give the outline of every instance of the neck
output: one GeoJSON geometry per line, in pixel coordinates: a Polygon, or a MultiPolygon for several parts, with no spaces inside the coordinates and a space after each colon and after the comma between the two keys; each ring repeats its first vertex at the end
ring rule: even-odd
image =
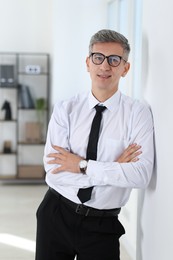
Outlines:
{"type": "Polygon", "coordinates": [[[106,91],[96,91],[92,89],[92,93],[95,98],[100,102],[104,102],[111,97],[117,92],[117,90],[110,93],[109,91],[109,93],[106,91]]]}

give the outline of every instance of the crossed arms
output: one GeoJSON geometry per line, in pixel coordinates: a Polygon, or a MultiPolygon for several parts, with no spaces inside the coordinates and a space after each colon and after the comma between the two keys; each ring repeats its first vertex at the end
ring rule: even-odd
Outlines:
{"type": "MultiPolygon", "coordinates": [[[[54,174],[61,172],[66,171],[73,173],[81,173],[79,167],[79,163],[82,159],[86,159],[72,153],[61,147],[54,145],[53,146],[54,150],[58,151],[55,153],[51,153],[46,156],[49,158],[54,158],[52,159],[51,159],[46,163],[51,164],[56,164],[60,165],[59,167],[54,169],[51,173],[54,174]]],[[[142,153],[141,148],[142,147],[136,144],[130,144],[119,157],[116,161],[117,162],[121,163],[136,162],[139,160],[138,156],[142,153]]]]}

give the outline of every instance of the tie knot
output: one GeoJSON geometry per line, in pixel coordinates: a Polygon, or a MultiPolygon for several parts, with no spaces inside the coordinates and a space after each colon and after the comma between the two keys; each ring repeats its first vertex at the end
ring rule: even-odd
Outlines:
{"type": "Polygon", "coordinates": [[[107,108],[104,106],[96,105],[95,107],[96,111],[101,113],[107,108]]]}

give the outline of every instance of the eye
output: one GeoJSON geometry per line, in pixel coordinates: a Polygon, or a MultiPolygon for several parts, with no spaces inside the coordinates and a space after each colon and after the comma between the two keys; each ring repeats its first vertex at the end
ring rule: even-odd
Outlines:
{"type": "Polygon", "coordinates": [[[111,55],[110,57],[109,55],[109,63],[115,66],[117,66],[117,64],[119,64],[121,60],[121,58],[120,57],[115,55],[111,55]]]}
{"type": "Polygon", "coordinates": [[[102,54],[96,53],[93,55],[93,61],[97,64],[101,64],[103,62],[104,58],[104,56],[102,54]]]}

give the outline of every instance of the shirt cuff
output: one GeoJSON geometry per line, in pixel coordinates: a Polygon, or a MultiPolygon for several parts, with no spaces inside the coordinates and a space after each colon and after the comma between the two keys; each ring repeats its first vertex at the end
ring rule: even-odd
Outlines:
{"type": "Polygon", "coordinates": [[[92,179],[95,185],[98,184],[98,185],[103,184],[101,185],[110,184],[110,185],[118,181],[120,178],[122,170],[119,163],[115,162],[113,162],[107,163],[90,160],[88,162],[86,174],[92,179]]]}

